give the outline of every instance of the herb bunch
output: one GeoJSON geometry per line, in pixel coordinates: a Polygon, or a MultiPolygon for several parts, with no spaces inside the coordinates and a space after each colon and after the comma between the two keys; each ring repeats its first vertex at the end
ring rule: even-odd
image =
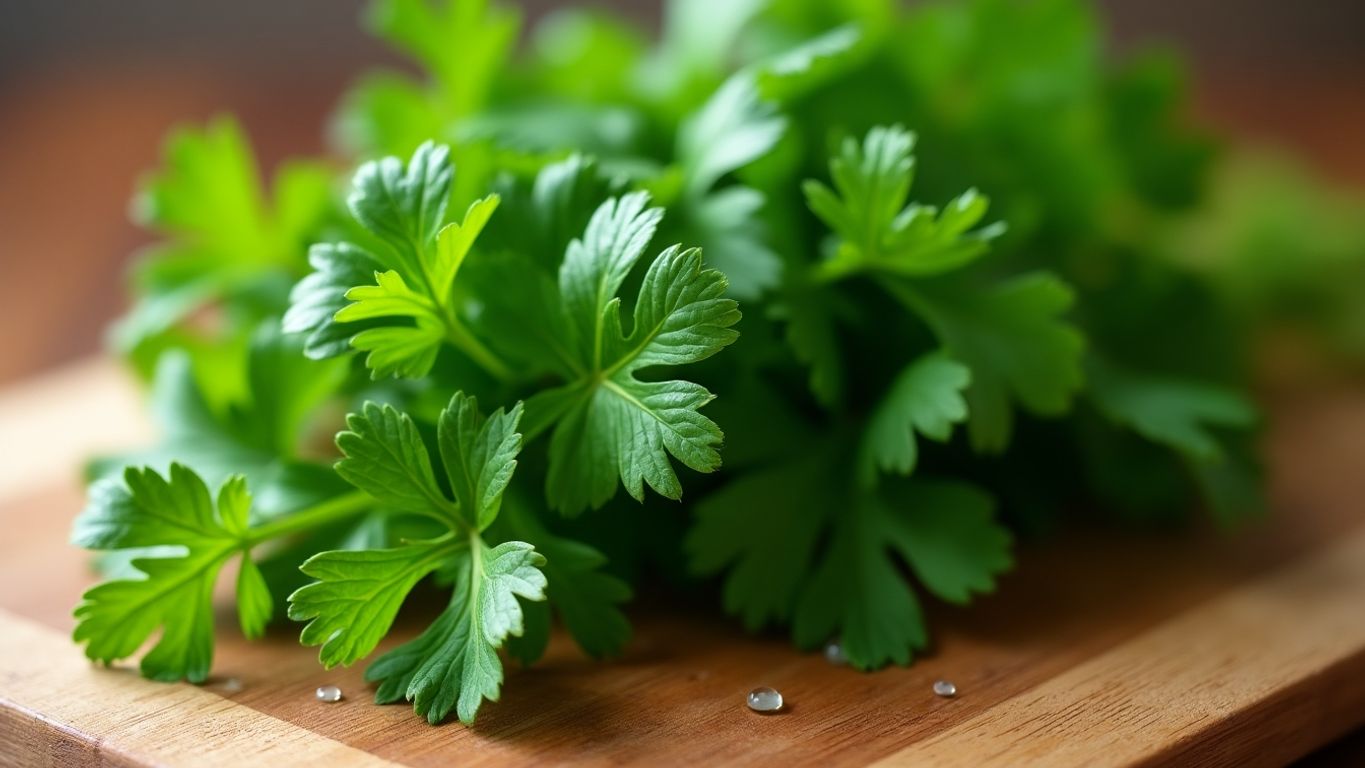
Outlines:
{"type": "Polygon", "coordinates": [[[376,73],[344,97],[336,127],[344,155],[358,163],[342,196],[326,163],[288,164],[265,191],[245,138],[229,118],[173,135],[135,210],[164,237],[134,268],[135,305],[114,340],[148,382],[163,442],[140,452],[94,462],[88,507],[75,524],[74,542],[108,554],[109,579],[83,596],[74,637],[106,663],[133,655],[160,631],[140,665],[153,679],[203,681],[212,667],[214,586],[223,565],[236,560],[240,628],[250,638],[287,615],[328,667],[368,657],[418,583],[434,581],[450,603],[420,635],[369,664],[380,703],[406,699],[433,724],[454,713],[465,723],[500,692],[504,654],[529,665],[543,654],[555,620],[594,658],[620,654],[631,634],[622,608],[637,581],[717,586],[723,606],[751,630],[785,626],[801,649],[838,638],[858,669],[908,663],[930,643],[920,601],[969,602],[1011,567],[1013,532],[1042,532],[1089,508],[1152,522],[1200,505],[1227,524],[1258,508],[1241,334],[1203,275],[1182,265],[1156,233],[1194,217],[1214,145],[1182,125],[1180,75],[1166,57],[1108,62],[1093,11],[1081,0],[980,0],[904,7],[894,0],[673,0],[656,43],[627,21],[598,11],[568,10],[544,18],[519,47],[520,14],[485,0],[378,0],[368,23],[421,67],[422,75],[376,73]]]}

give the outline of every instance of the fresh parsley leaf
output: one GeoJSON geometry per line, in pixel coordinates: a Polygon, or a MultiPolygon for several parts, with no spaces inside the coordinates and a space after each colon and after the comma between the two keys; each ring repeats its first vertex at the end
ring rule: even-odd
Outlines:
{"type": "Polygon", "coordinates": [[[686,103],[724,77],[727,63],[744,27],[761,11],[767,0],[741,0],[735,3],[724,0],[674,0],[664,4],[663,39],[655,54],[642,69],[642,78],[650,92],[671,95],[675,101],[686,103]]]}
{"type": "Polygon", "coordinates": [[[1000,223],[975,230],[988,209],[987,199],[971,189],[950,202],[941,212],[931,206],[907,203],[914,172],[914,136],[899,126],[871,128],[861,145],[851,137],[845,139],[837,156],[830,162],[836,193],[817,180],[808,180],[803,187],[810,208],[841,238],[832,256],[820,264],[821,278],[834,279],[861,272],[872,271],[911,277],[931,276],[958,269],[986,253],[989,241],[1004,231],[1000,223]]]}
{"type": "Polygon", "coordinates": [[[304,645],[321,645],[319,658],[327,669],[338,664],[348,665],[372,652],[388,631],[408,593],[427,575],[448,563],[458,547],[452,538],[410,543],[393,549],[334,551],[320,553],[308,559],[302,567],[303,572],[316,581],[297,590],[290,598],[290,618],[299,621],[310,620],[299,638],[304,645]]]}
{"type": "Polygon", "coordinates": [[[1029,410],[1042,416],[1063,414],[1083,384],[1082,356],[1084,347],[1083,335],[1060,317],[1071,305],[1075,296],[1068,286],[1050,274],[1029,274],[1002,282],[984,289],[948,280],[891,283],[891,291],[922,316],[951,356],[969,366],[972,381],[966,392],[969,413],[968,428],[973,446],[980,451],[1003,451],[1009,442],[1013,423],[1011,402],[1016,400],[1029,410]]]}
{"type": "Polygon", "coordinates": [[[506,542],[490,549],[477,538],[469,548],[458,550],[449,566],[456,573],[452,601],[430,627],[417,638],[381,656],[365,671],[366,680],[380,683],[375,696],[378,703],[390,703],[405,698],[413,702],[415,711],[433,724],[440,722],[453,708],[462,722],[472,724],[484,699],[497,702],[503,677],[502,665],[496,651],[508,637],[523,634],[522,610],[518,598],[536,601],[545,599],[544,558],[523,542],[506,542]]]}
{"type": "Polygon", "coordinates": [[[133,655],[159,627],[162,631],[159,639],[141,661],[142,674],[156,680],[202,682],[208,675],[213,652],[213,589],[219,570],[233,555],[242,554],[243,571],[238,583],[241,628],[248,637],[259,637],[270,617],[272,604],[267,588],[249,558],[253,541],[248,530],[249,495],[242,476],[231,477],[219,488],[216,504],[200,477],[182,465],[172,464],[167,478],[150,469],[128,468],[121,482],[110,479],[93,486],[88,505],[75,524],[71,540],[78,546],[102,550],[139,549],[168,546],[178,548],[181,554],[138,557],[131,562],[141,577],[107,581],[87,590],[75,612],[74,640],[86,643],[86,656],[107,663],[133,655]]]}
{"type": "Polygon", "coordinates": [[[651,366],[677,366],[704,360],[735,340],[739,312],[734,301],[723,297],[727,280],[718,272],[703,268],[700,253],[671,246],[654,260],[642,280],[630,334],[623,333],[617,292],[652,238],[663,210],[647,209],[648,195],[638,192],[604,203],[593,216],[582,239],[571,242],[559,272],[559,289],[564,317],[563,346],[569,350],[575,378],[563,386],[537,394],[528,404],[528,432],[534,435],[554,424],[547,487],[549,502],[570,515],[603,504],[614,495],[619,479],[634,498],[642,500],[644,483],[668,498],[678,499],[683,491],[668,459],[670,455],[696,471],[709,472],[719,466],[720,429],[698,410],[713,397],[702,386],[686,381],[641,381],[635,373],[651,366]]]}
{"type": "Polygon", "coordinates": [[[756,75],[745,73],[728,79],[696,114],[687,119],[679,129],[677,154],[686,174],[686,187],[693,195],[707,192],[725,175],[745,166],[771,151],[782,137],[787,127],[786,120],[780,115],[776,104],[762,98],[756,75]]]}
{"type": "Polygon", "coordinates": [[[544,165],[530,180],[507,174],[498,180],[497,193],[504,201],[503,211],[489,224],[483,238],[495,249],[520,256],[551,273],[557,270],[568,245],[583,232],[601,201],[610,196],[613,185],[594,158],[576,153],[562,160],[544,165]]]}
{"type": "Polygon", "coordinates": [[[360,166],[347,204],[355,218],[382,246],[373,253],[352,242],[314,248],[310,258],[316,272],[299,283],[293,293],[293,305],[283,321],[287,332],[308,334],[307,350],[315,358],[341,353],[346,326],[356,328],[348,340],[351,347],[368,353],[366,363],[375,379],[393,376],[419,378],[429,373],[444,342],[453,345],[495,376],[506,377],[511,373],[468,328],[453,289],[462,264],[500,200],[492,195],[472,203],[462,222],[442,226],[454,171],[447,148],[427,142],[417,149],[406,167],[394,156],[360,166]],[[364,271],[373,269],[370,285],[356,280],[364,271]]]}
{"type": "Polygon", "coordinates": [[[876,495],[861,496],[836,518],[830,548],[811,576],[800,597],[792,627],[797,644],[811,648],[837,635],[852,666],[866,670],[890,663],[905,664],[927,644],[927,634],[917,598],[901,574],[892,553],[898,554],[929,592],[950,602],[966,602],[972,593],[994,590],[994,575],[1011,567],[1010,536],[993,521],[993,503],[988,495],[968,484],[918,479],[900,482],[876,495]]]}
{"type": "Polygon", "coordinates": [[[1220,461],[1226,453],[1213,429],[1245,430],[1256,422],[1256,413],[1250,403],[1238,393],[1227,388],[1179,378],[1155,376],[1131,371],[1091,356],[1087,370],[1091,396],[1099,410],[1112,422],[1133,430],[1148,440],[1171,447],[1193,461],[1220,461]]]}
{"type": "Polygon", "coordinates": [[[1257,473],[1234,443],[1237,438],[1245,439],[1257,420],[1256,410],[1241,394],[1228,388],[1194,380],[1140,373],[1092,356],[1088,361],[1089,394],[1096,407],[1112,424],[1132,431],[1150,441],[1170,448],[1181,457],[1217,519],[1228,524],[1257,514],[1265,507],[1258,490],[1257,473]]]}
{"type": "MultiPolygon", "coordinates": [[[[553,606],[569,632],[585,653],[594,658],[617,656],[631,637],[630,624],[618,606],[632,596],[629,585],[604,570],[607,560],[604,554],[591,546],[550,532],[526,504],[506,504],[498,524],[508,537],[528,542],[547,558],[544,570],[548,580],[546,593],[549,606],[553,606]]],[[[533,625],[528,612],[526,633],[509,646],[520,661],[529,664],[539,658],[548,644],[550,627],[548,615],[533,625]]]]}
{"type": "Polygon", "coordinates": [[[1010,536],[994,520],[992,498],[978,488],[959,482],[916,478],[889,480],[874,490],[842,478],[841,446],[818,447],[809,446],[793,461],[746,474],[708,496],[697,505],[698,522],[686,542],[692,569],[704,575],[726,571],[724,594],[725,610],[740,615],[748,629],[757,629],[771,622],[792,623],[796,644],[809,648],[838,637],[854,665],[867,670],[892,662],[905,664],[928,640],[915,591],[902,574],[904,563],[931,594],[951,602],[966,602],[972,593],[992,591],[995,575],[1010,567],[1010,536]],[[817,545],[826,534],[830,541],[824,550],[817,545]]]}
{"type": "Polygon", "coordinates": [[[132,312],[120,321],[113,336],[124,352],[135,353],[171,343],[169,335],[193,313],[225,300],[245,307],[254,303],[253,294],[284,284],[303,271],[306,245],[332,210],[330,176],[322,165],[300,162],[285,164],[276,176],[270,201],[266,199],[254,156],[235,120],[219,117],[201,130],[180,129],[166,143],[164,170],[146,179],[132,207],[134,217],[141,223],[162,233],[167,239],[143,255],[134,268],[133,282],[138,300],[132,312]]]}
{"type": "Polygon", "coordinates": [[[733,296],[751,300],[779,284],[782,261],[770,246],[760,216],[766,201],[764,193],[742,184],[717,188],[722,178],[751,164],[772,152],[788,131],[788,121],[779,111],[780,98],[789,98],[832,61],[847,55],[859,38],[855,30],[844,27],[744,69],[727,79],[696,112],[684,119],[679,127],[676,154],[683,176],[683,194],[680,218],[696,237],[709,263],[727,275],[733,296]]]}
{"type": "Polygon", "coordinates": [[[773,309],[776,319],[785,321],[785,339],[796,359],[810,370],[808,380],[810,390],[822,405],[831,406],[840,401],[844,386],[844,363],[837,334],[835,297],[803,277],[791,277],[784,287],[781,302],[773,309]]]}
{"type": "Polygon", "coordinates": [[[388,405],[366,404],[362,412],[348,417],[348,429],[336,439],[345,457],[337,464],[337,472],[382,505],[433,518],[446,528],[444,535],[391,549],[320,553],[307,561],[301,569],[316,580],[290,596],[290,618],[309,622],[300,636],[305,645],[322,645],[319,656],[325,666],[347,665],[371,653],[389,629],[404,599],[422,578],[437,570],[454,576],[452,603],[421,637],[382,656],[366,672],[367,679],[381,682],[376,697],[381,704],[405,698],[413,702],[415,711],[437,724],[454,708],[463,722],[472,722],[483,699],[496,700],[503,676],[497,650],[509,636],[523,633],[522,609],[517,599],[545,600],[544,558],[527,542],[509,541],[490,547],[480,534],[495,520],[515,468],[522,437],[517,431],[522,405],[484,417],[473,398],[457,392],[438,419],[437,442],[442,467],[453,499],[437,483],[428,450],[412,418],[388,405]]]}
{"type": "Polygon", "coordinates": [[[931,353],[910,364],[898,376],[870,418],[860,454],[860,475],[864,483],[875,483],[878,470],[908,475],[914,470],[918,455],[915,434],[940,442],[948,440],[954,424],[966,420],[968,409],[961,392],[970,384],[971,373],[968,368],[941,353],[931,353]]]}
{"type": "Polygon", "coordinates": [[[757,630],[772,622],[789,623],[800,593],[810,574],[810,565],[829,516],[841,500],[825,463],[831,458],[817,451],[808,459],[746,473],[699,501],[695,507],[696,523],[685,541],[692,571],[705,576],[726,571],[723,593],[724,609],[740,617],[748,629],[757,630]]]}

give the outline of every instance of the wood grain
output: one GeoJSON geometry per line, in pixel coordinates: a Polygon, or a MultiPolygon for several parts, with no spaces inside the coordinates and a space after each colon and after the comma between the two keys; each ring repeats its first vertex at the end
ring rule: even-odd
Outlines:
{"type": "Polygon", "coordinates": [[[222,698],[189,685],[163,686],[141,679],[129,669],[97,669],[72,653],[62,634],[0,610],[0,745],[0,763],[61,766],[102,761],[118,764],[158,764],[212,766],[243,765],[286,757],[299,764],[381,768],[392,763],[222,698]]]}
{"type": "Polygon", "coordinates": [[[1339,545],[1200,606],[967,721],[915,744],[878,763],[885,766],[1009,766],[1024,763],[1086,766],[1153,764],[1217,766],[1279,765],[1297,756],[1302,738],[1327,742],[1358,722],[1365,699],[1359,684],[1365,675],[1365,535],[1360,532],[1339,545]],[[1340,680],[1357,682],[1342,689],[1333,688],[1340,680]]]}
{"type": "MultiPolygon", "coordinates": [[[[865,675],[792,650],[781,636],[747,636],[707,610],[662,612],[652,606],[679,601],[644,598],[633,614],[638,634],[623,658],[606,664],[586,660],[557,635],[544,662],[529,670],[510,668],[502,702],[485,707],[475,727],[425,725],[405,706],[375,706],[358,668],[323,671],[287,625],[252,644],[239,637],[227,605],[221,613],[213,679],[202,687],[145,683],[128,672],[91,670],[64,636],[79,592],[93,580],[84,556],[64,543],[70,519],[82,501],[73,474],[48,468],[43,483],[0,492],[0,607],[23,619],[23,643],[0,648],[8,666],[0,669],[1,762],[288,763],[301,759],[291,745],[313,737],[402,765],[663,764],[973,764],[1123,765],[1156,762],[1216,765],[1278,763],[1309,751],[1365,717],[1365,528],[1360,499],[1365,497],[1365,396],[1321,391],[1312,398],[1290,396],[1276,406],[1267,446],[1276,514],[1262,524],[1232,536],[1204,530],[1139,534],[1085,531],[1020,551],[1021,569],[1004,580],[1000,592],[970,609],[932,608],[935,650],[912,667],[865,675]],[[190,726],[125,727],[62,707],[72,698],[96,698],[104,710],[147,708],[145,717],[169,717],[187,701],[198,708],[190,726]],[[273,738],[251,754],[202,733],[233,729],[263,717],[273,738]],[[743,693],[763,683],[780,689],[791,705],[779,716],[760,716],[744,709],[743,693]],[[185,727],[198,727],[200,754],[170,753],[185,727]],[[348,694],[338,705],[319,705],[311,691],[332,682],[348,694]],[[952,700],[933,697],[929,687],[938,677],[953,680],[962,693],[952,700]]],[[[17,402],[0,395],[0,414],[22,414],[29,425],[54,424],[57,446],[25,448],[55,461],[70,461],[75,446],[109,442],[114,436],[94,415],[127,385],[109,369],[94,364],[70,373],[29,389],[17,402]]],[[[412,635],[431,614],[431,601],[418,601],[385,647],[412,635]]],[[[356,755],[328,752],[327,764],[346,764],[356,755]]],[[[0,440],[18,429],[0,420],[0,440]]],[[[7,623],[0,635],[15,644],[7,623]]]]}

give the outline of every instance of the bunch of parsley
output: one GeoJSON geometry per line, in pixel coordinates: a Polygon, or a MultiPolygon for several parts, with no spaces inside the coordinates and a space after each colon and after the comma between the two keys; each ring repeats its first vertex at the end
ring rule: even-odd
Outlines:
{"type": "Polygon", "coordinates": [[[751,629],[787,626],[802,649],[837,639],[858,669],[905,663],[928,645],[922,597],[964,604],[1011,566],[1011,531],[1051,528],[1070,510],[1105,508],[1145,521],[1199,505],[1228,522],[1257,508],[1240,334],[1200,275],[1182,266],[1154,234],[1194,214],[1213,145],[1181,126],[1179,73],[1165,57],[1108,62],[1093,12],[1081,0],[980,0],[904,7],[895,0],[676,0],[667,4],[660,41],[605,12],[568,10],[544,18],[521,43],[519,13],[483,0],[378,0],[370,26],[421,66],[422,75],[376,73],[346,95],[335,129],[341,147],[358,164],[342,198],[325,163],[285,165],[266,190],[241,131],[228,119],[172,136],[162,170],[147,179],[135,210],[164,237],[135,267],[136,304],[113,338],[147,379],[164,440],[144,452],[100,460],[73,540],[106,555],[109,579],[84,594],[74,638],[105,663],[133,655],[160,631],[140,666],[153,679],[203,681],[212,667],[214,582],[233,560],[241,630],[251,638],[287,614],[328,667],[371,655],[418,584],[434,581],[450,602],[424,632],[369,664],[380,703],[406,699],[433,724],[454,712],[466,723],[501,689],[504,653],[528,665],[543,653],[555,620],[594,658],[620,653],[631,635],[622,607],[634,581],[717,584],[725,607],[751,629]]]}

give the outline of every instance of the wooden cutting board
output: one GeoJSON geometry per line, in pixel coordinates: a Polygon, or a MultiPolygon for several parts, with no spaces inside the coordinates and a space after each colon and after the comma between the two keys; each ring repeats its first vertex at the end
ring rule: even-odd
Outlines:
{"type": "Polygon", "coordinates": [[[486,705],[475,727],[425,725],[405,706],[376,706],[358,668],[324,671],[287,625],[256,644],[242,640],[226,606],[220,615],[214,677],[203,686],[146,682],[128,664],[107,670],[91,666],[69,640],[70,610],[92,577],[86,555],[65,544],[70,520],[83,502],[74,476],[82,455],[150,440],[133,388],[111,364],[90,361],[0,394],[0,764],[327,765],[722,764],[1051,765],[1271,765],[1291,761],[1365,721],[1365,394],[1322,391],[1311,397],[1287,397],[1275,408],[1267,439],[1274,511],[1269,519],[1231,536],[1200,530],[1161,534],[1078,534],[1019,550],[1020,570],[1004,579],[997,594],[968,609],[933,609],[934,652],[908,668],[863,674],[790,649],[781,637],[750,637],[719,616],[638,607],[635,639],[622,660],[590,663],[557,636],[545,661],[530,670],[510,669],[501,703],[486,705]],[[782,714],[763,716],[747,711],[743,695],[758,684],[776,686],[789,702],[782,714]],[[332,706],[314,701],[314,688],[340,685],[346,699],[332,706]],[[960,694],[949,700],[931,694],[934,679],[953,680],[960,694]]]}

